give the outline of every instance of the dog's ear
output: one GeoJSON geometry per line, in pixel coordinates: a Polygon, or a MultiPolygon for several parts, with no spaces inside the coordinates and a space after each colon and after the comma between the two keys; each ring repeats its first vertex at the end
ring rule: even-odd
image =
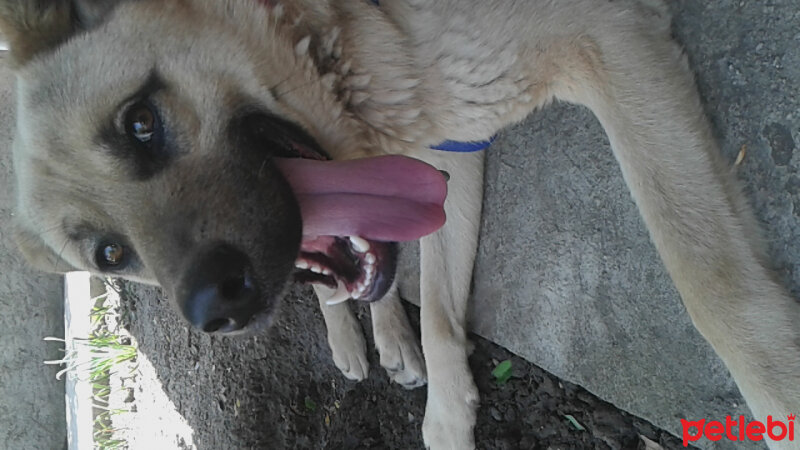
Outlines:
{"type": "Polygon", "coordinates": [[[42,240],[40,236],[18,221],[13,221],[12,226],[12,238],[15,242],[20,252],[32,267],[45,272],[54,273],[63,273],[78,270],[65,261],[42,240]]]}
{"type": "Polygon", "coordinates": [[[121,0],[0,0],[0,31],[7,39],[11,53],[12,61],[20,67],[40,53],[52,50],[78,31],[96,26],[121,0]]]}
{"type": "Polygon", "coordinates": [[[52,49],[71,36],[75,29],[75,22],[73,17],[72,4],[66,0],[1,0],[0,5],[0,29],[8,41],[13,61],[18,65],[22,65],[39,53],[52,49]]]}

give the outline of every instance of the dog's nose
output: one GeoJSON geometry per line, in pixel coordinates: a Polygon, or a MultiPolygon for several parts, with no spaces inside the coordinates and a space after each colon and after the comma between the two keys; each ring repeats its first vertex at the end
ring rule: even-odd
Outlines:
{"type": "Polygon", "coordinates": [[[181,311],[191,324],[205,332],[229,333],[243,329],[254,315],[261,309],[259,289],[252,275],[252,268],[248,258],[245,254],[226,244],[219,244],[202,251],[195,256],[177,294],[181,311]]]}

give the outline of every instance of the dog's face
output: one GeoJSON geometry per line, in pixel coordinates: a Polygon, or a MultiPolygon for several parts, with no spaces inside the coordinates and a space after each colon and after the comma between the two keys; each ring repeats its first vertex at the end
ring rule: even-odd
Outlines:
{"type": "Polygon", "coordinates": [[[19,58],[17,129],[14,152],[18,184],[18,240],[24,252],[42,268],[57,271],[80,269],[164,286],[188,321],[205,331],[233,332],[255,323],[266,323],[293,273],[302,280],[337,286],[349,297],[380,298],[390,286],[394,270],[393,246],[357,238],[302,236],[301,205],[289,181],[294,165],[275,158],[345,159],[358,154],[358,130],[341,115],[341,107],[320,82],[317,72],[301,56],[292,37],[269,31],[271,16],[264,5],[238,2],[236,11],[221,12],[226,5],[197,7],[189,2],[144,1],[120,3],[114,11],[97,11],[90,32],[65,25],[65,36],[51,36],[19,58]]]}

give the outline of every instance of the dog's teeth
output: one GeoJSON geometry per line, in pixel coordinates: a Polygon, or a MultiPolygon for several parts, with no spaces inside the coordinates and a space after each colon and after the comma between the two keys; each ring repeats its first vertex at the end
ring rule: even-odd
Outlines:
{"type": "Polygon", "coordinates": [[[375,269],[373,265],[367,265],[365,269],[365,271],[367,279],[371,279],[374,274],[375,270],[375,269]]]}
{"type": "Polygon", "coordinates": [[[356,236],[350,236],[349,239],[353,247],[357,252],[361,253],[365,253],[370,249],[370,245],[368,241],[360,237],[356,236]]]}
{"type": "Polygon", "coordinates": [[[365,261],[370,265],[374,264],[376,262],[376,258],[374,254],[370,253],[368,253],[365,258],[365,261]]]}
{"type": "Polygon", "coordinates": [[[323,268],[322,270],[322,274],[325,275],[330,275],[333,273],[327,268],[323,268]]]}
{"type": "Polygon", "coordinates": [[[310,268],[311,271],[315,273],[322,273],[322,269],[323,270],[321,266],[313,265],[311,265],[310,268]]]}
{"type": "Polygon", "coordinates": [[[298,260],[297,262],[296,260],[295,266],[300,269],[304,270],[309,268],[309,264],[305,261],[303,260],[298,260]]]}
{"type": "Polygon", "coordinates": [[[329,299],[326,301],[326,305],[331,306],[339,304],[345,302],[350,299],[350,295],[349,292],[346,296],[333,298],[329,299]]]}
{"type": "Polygon", "coordinates": [[[326,300],[326,304],[330,306],[338,304],[347,301],[351,296],[346,287],[343,283],[338,283],[338,287],[336,292],[330,297],[326,300]]]}
{"type": "Polygon", "coordinates": [[[357,292],[359,295],[363,293],[366,287],[363,283],[358,283],[357,286],[357,292]]]}

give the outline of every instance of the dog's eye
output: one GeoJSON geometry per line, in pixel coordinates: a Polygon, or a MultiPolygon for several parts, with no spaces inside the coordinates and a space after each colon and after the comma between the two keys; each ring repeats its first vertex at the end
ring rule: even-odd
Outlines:
{"type": "Polygon", "coordinates": [[[114,243],[107,243],[99,246],[97,250],[96,258],[98,266],[103,269],[107,269],[119,267],[123,262],[125,258],[125,250],[122,245],[114,243]]]}
{"type": "Polygon", "coordinates": [[[152,107],[146,102],[140,101],[130,106],[125,113],[124,123],[125,131],[130,137],[143,144],[149,144],[153,139],[157,131],[158,123],[158,118],[152,107]]]}

